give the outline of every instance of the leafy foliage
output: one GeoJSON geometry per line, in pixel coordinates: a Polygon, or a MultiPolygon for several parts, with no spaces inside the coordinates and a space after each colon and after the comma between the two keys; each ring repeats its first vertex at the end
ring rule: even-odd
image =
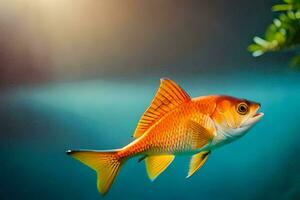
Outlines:
{"type": "Polygon", "coordinates": [[[288,50],[295,52],[295,56],[290,63],[292,67],[299,66],[300,64],[300,53],[299,49],[300,43],[300,0],[284,0],[284,4],[280,4],[272,6],[272,10],[276,12],[282,12],[279,16],[273,20],[273,23],[268,26],[264,38],[262,38],[255,36],[254,39],[254,43],[249,46],[248,49],[254,57],[258,57],[267,52],[277,51],[288,50]]]}

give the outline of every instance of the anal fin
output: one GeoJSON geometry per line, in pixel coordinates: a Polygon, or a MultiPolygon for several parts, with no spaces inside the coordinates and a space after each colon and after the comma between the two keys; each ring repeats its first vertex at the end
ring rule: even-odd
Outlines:
{"type": "Polygon", "coordinates": [[[188,174],[186,178],[189,178],[190,177],[196,172],[204,165],[207,160],[209,155],[212,152],[210,151],[205,151],[198,153],[192,156],[192,158],[190,162],[189,170],[188,174]]]}
{"type": "Polygon", "coordinates": [[[146,167],[148,175],[150,179],[150,180],[154,181],[167,167],[171,164],[175,157],[174,155],[152,155],[145,158],[146,163],[146,167]]]}

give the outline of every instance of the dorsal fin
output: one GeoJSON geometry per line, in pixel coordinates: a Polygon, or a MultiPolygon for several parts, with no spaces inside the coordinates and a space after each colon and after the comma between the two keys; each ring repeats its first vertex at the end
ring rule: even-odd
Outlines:
{"type": "Polygon", "coordinates": [[[159,120],[167,113],[175,108],[179,105],[185,102],[190,101],[190,96],[177,84],[173,81],[167,78],[163,78],[162,77],[160,86],[151,104],[145,112],[141,118],[139,122],[135,131],[134,136],[136,138],[140,137],[144,132],[159,120]]]}

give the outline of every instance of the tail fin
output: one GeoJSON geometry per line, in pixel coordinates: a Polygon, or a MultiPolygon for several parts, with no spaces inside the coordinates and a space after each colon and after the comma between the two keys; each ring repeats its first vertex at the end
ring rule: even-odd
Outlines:
{"type": "Polygon", "coordinates": [[[124,159],[120,158],[117,154],[118,150],[104,151],[93,151],[85,150],[73,151],[69,150],[66,154],[70,155],[88,166],[93,169],[97,172],[97,185],[99,192],[103,194],[104,195],[108,192],[113,183],[121,168],[124,161],[124,159]]]}

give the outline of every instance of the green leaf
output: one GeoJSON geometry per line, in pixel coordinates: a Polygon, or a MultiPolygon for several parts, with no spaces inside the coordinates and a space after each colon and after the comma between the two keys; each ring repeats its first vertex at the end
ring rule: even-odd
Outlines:
{"type": "Polygon", "coordinates": [[[279,5],[275,5],[272,7],[272,11],[276,11],[274,12],[281,11],[285,11],[293,9],[293,5],[285,4],[277,4],[279,5]]]}
{"type": "Polygon", "coordinates": [[[261,51],[262,50],[262,46],[261,46],[257,44],[253,44],[249,45],[247,49],[249,50],[247,51],[253,52],[257,51],[261,51]]]}
{"type": "Polygon", "coordinates": [[[296,48],[300,46],[300,0],[283,0],[285,4],[281,4],[275,5],[272,8],[273,11],[277,11],[281,12],[278,17],[273,20],[273,21],[266,29],[264,38],[256,36],[253,39],[253,43],[248,46],[248,51],[251,52],[254,57],[260,56],[268,52],[275,51],[282,51],[297,52],[297,55],[291,59],[290,66],[294,68],[296,66],[300,66],[300,58],[299,49],[296,48]]]}

